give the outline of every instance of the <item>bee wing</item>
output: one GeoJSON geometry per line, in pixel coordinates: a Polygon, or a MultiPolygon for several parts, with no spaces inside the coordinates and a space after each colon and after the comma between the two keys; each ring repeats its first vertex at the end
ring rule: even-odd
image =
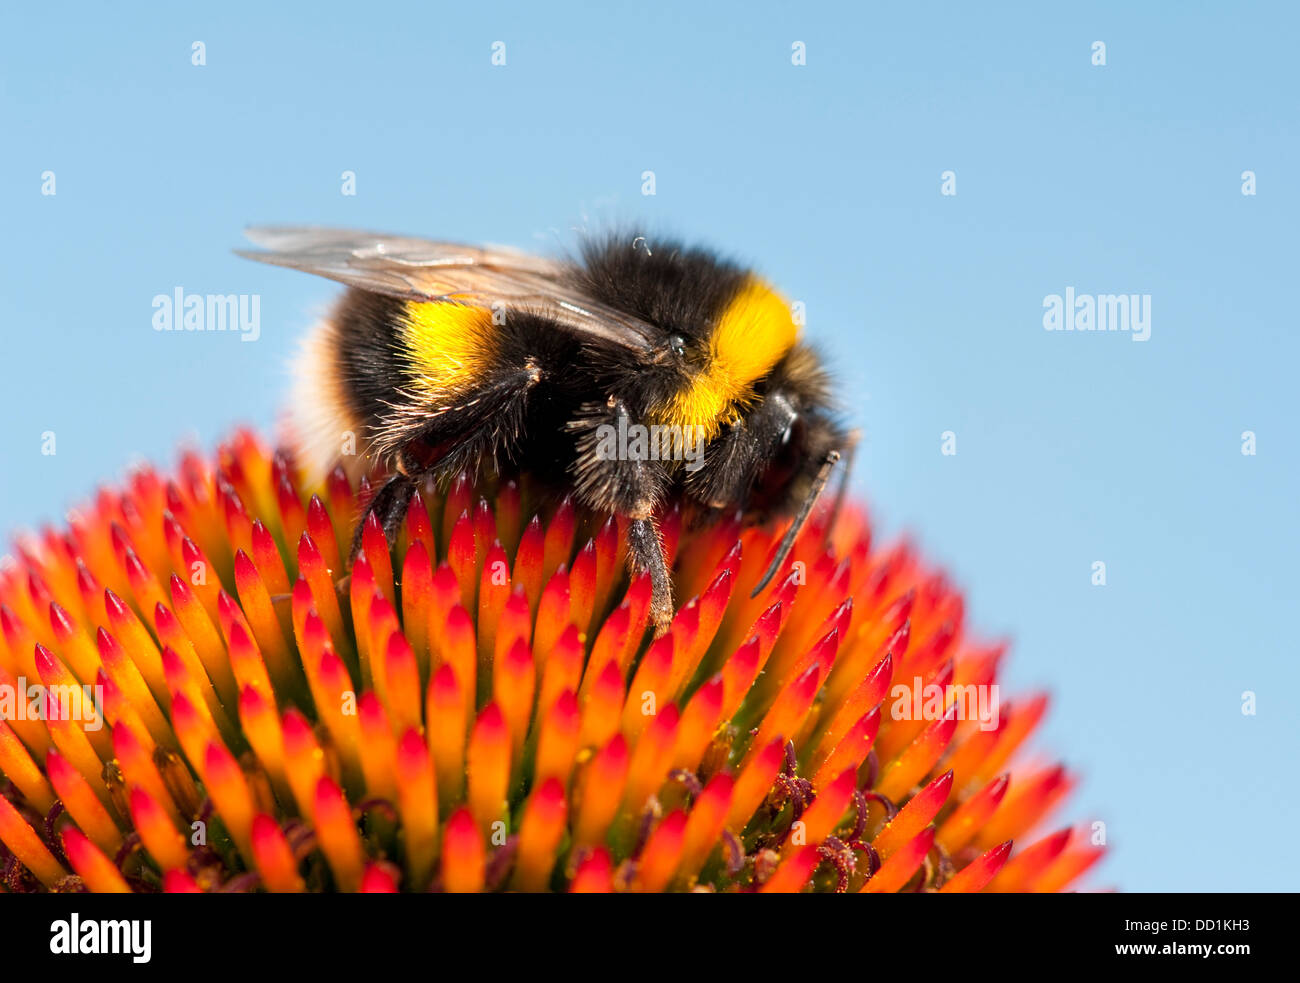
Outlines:
{"type": "Polygon", "coordinates": [[[257,261],[305,271],[369,291],[416,301],[447,301],[490,308],[497,304],[541,313],[570,330],[641,352],[653,351],[662,332],[649,323],[595,301],[567,281],[565,264],[505,247],[484,247],[367,232],[313,227],[256,227],[246,230],[246,237],[262,250],[235,250],[238,255],[257,261]]]}

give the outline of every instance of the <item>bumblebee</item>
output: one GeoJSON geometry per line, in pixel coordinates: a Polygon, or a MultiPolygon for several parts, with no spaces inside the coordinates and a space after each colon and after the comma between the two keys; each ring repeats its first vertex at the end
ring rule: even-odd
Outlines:
{"type": "Polygon", "coordinates": [[[326,468],[337,459],[341,434],[356,434],[360,460],[381,463],[389,475],[367,504],[393,540],[415,489],[428,477],[444,483],[462,471],[527,472],[593,510],[626,517],[629,565],[652,580],[651,619],[657,635],[665,632],[673,613],[672,589],[655,513],[671,495],[698,508],[707,517],[740,512],[753,520],[794,517],[755,595],[780,568],[846,444],[846,434],[832,416],[828,375],[800,334],[790,305],[756,274],[707,250],[617,234],[586,240],[575,258],[548,259],[509,249],[322,228],[261,227],[246,234],[261,249],[239,255],[331,278],[350,287],[308,339],[299,362],[295,411],[307,463],[326,468]]]}

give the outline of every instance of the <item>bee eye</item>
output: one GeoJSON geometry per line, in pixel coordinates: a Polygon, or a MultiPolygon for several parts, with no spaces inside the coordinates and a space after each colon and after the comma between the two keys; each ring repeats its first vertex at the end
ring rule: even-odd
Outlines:
{"type": "Polygon", "coordinates": [[[673,353],[678,356],[683,356],[685,353],[685,339],[678,335],[673,335],[668,340],[668,346],[673,353]]]}

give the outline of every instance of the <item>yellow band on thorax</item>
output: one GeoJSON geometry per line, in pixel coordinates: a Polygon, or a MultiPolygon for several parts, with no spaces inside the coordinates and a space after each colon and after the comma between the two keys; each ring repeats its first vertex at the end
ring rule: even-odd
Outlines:
{"type": "Polygon", "coordinates": [[[675,396],[653,421],[661,424],[702,428],[710,439],[726,424],[734,421],[753,399],[753,384],[769,373],[797,342],[798,331],[789,303],[768,286],[757,279],[750,279],[726,308],[710,336],[708,365],[694,378],[690,387],[675,396]]]}

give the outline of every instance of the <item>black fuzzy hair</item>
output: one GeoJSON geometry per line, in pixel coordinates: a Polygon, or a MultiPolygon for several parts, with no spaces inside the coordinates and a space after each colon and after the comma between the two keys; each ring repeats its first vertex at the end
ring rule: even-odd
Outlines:
{"type": "Polygon", "coordinates": [[[749,276],[748,270],[703,247],[688,247],[675,240],[654,240],[623,229],[585,240],[580,247],[580,259],[573,270],[576,282],[586,293],[610,306],[633,314],[671,334],[680,335],[687,340],[702,341],[749,276]]]}

